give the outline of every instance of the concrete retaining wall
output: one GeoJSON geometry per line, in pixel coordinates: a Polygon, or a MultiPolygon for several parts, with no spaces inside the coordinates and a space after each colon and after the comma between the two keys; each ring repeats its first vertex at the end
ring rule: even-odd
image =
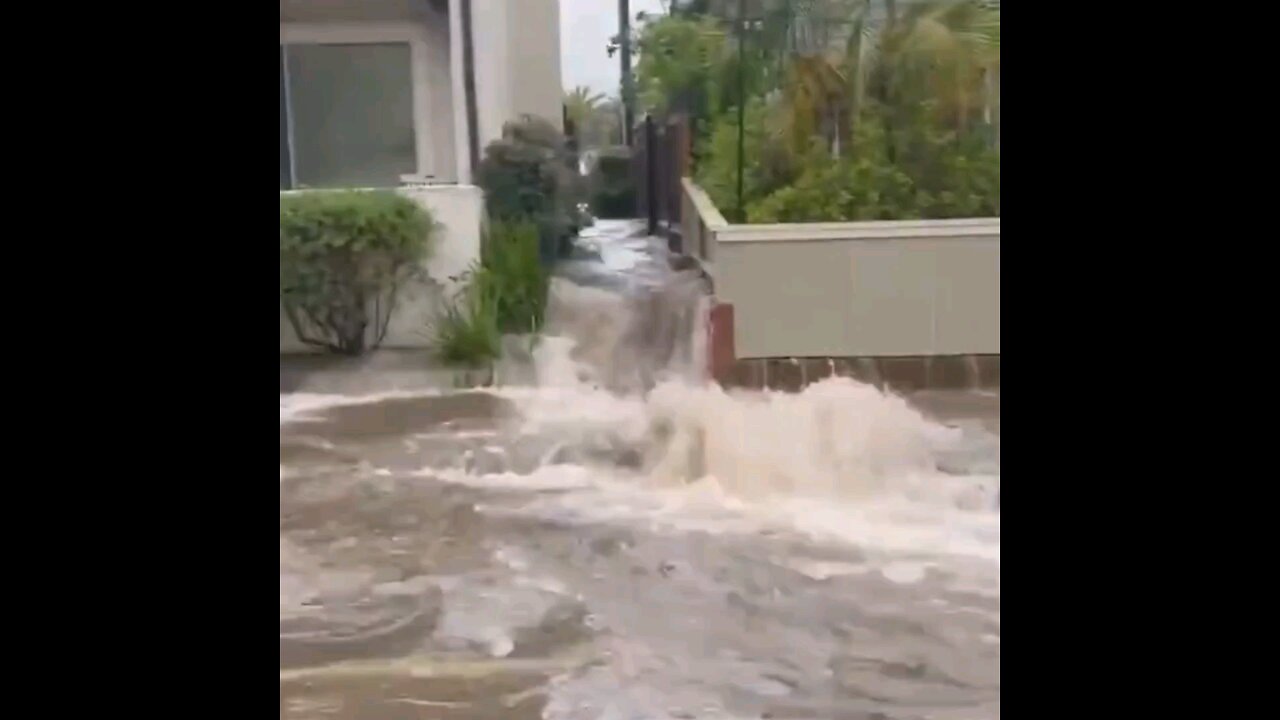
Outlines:
{"type": "Polygon", "coordinates": [[[685,179],[685,252],[699,257],[714,280],[717,301],[732,305],[734,358],[872,358],[881,359],[1000,355],[1000,218],[917,221],[743,225],[726,223],[704,192],[685,179]]]}
{"type": "Polygon", "coordinates": [[[912,356],[1000,353],[999,220],[966,226],[966,221],[939,221],[928,226],[839,228],[822,238],[815,226],[773,227],[767,236],[747,237],[735,227],[716,235],[713,268],[717,297],[736,306],[736,343],[740,357],[845,356],[912,356]]]}

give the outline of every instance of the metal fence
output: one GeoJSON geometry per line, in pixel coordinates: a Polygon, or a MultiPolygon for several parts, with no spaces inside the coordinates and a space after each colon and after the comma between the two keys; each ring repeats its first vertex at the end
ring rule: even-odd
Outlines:
{"type": "Polygon", "coordinates": [[[674,115],[666,118],[647,116],[635,129],[632,159],[638,211],[647,224],[649,234],[666,238],[672,251],[683,252],[681,215],[682,201],[681,178],[690,174],[692,136],[688,116],[674,115]]]}

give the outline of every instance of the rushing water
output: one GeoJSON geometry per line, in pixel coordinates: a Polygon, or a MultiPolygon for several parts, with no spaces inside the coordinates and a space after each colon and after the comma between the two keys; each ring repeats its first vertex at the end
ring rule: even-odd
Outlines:
{"type": "Polygon", "coordinates": [[[654,718],[999,718],[999,397],[899,398],[850,380],[827,380],[794,395],[726,392],[700,383],[704,280],[694,271],[672,272],[659,245],[606,223],[554,282],[547,337],[535,346],[513,338],[498,389],[470,392],[281,397],[281,718],[525,718],[637,720],[654,718]],[[946,425],[921,413],[919,404],[951,407],[946,425]]]}

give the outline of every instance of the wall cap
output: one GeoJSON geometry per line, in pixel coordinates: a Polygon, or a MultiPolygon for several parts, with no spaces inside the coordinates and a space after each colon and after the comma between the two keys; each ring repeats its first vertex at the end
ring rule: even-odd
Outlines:
{"type": "Polygon", "coordinates": [[[730,225],[718,231],[716,239],[721,243],[818,241],[831,240],[882,240],[916,238],[953,238],[983,236],[1000,237],[1000,218],[964,218],[943,220],[869,221],[864,222],[759,224],[755,225],[739,224],[730,225]]]}
{"type": "Polygon", "coordinates": [[[707,193],[689,177],[683,177],[680,182],[706,228],[715,233],[715,240],[719,243],[776,242],[795,242],[837,240],[868,240],[918,238],[991,237],[1000,238],[1000,217],[918,220],[752,224],[732,224],[727,222],[707,193]]]}
{"type": "Polygon", "coordinates": [[[682,177],[681,182],[686,194],[690,199],[702,220],[708,229],[720,232],[731,227],[705,191],[688,177],[682,177]]]}

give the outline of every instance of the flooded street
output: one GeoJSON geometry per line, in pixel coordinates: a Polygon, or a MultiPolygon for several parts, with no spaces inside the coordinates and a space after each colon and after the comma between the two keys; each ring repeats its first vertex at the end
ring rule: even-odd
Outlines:
{"type": "Polygon", "coordinates": [[[417,390],[356,394],[281,393],[280,642],[281,718],[643,720],[673,718],[818,718],[830,720],[992,719],[1000,716],[999,394],[933,392],[902,399],[848,379],[829,379],[793,395],[728,392],[702,384],[706,280],[696,268],[675,270],[658,240],[638,236],[629,223],[602,223],[583,237],[553,283],[545,336],[537,343],[512,337],[494,388],[462,391],[417,390]]]}

